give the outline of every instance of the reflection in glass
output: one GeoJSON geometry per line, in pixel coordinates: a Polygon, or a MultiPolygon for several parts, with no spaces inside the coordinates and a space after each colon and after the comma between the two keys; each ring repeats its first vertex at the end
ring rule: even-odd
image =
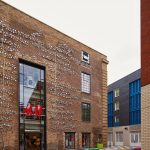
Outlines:
{"type": "Polygon", "coordinates": [[[20,75],[22,73],[23,75],[23,66],[24,66],[21,62],[19,65],[19,69],[20,75]]]}
{"type": "Polygon", "coordinates": [[[90,133],[82,133],[82,147],[87,148],[91,147],[90,146],[90,133]]]}
{"type": "Polygon", "coordinates": [[[44,88],[45,84],[44,79],[44,70],[37,68],[24,64],[20,64],[19,72],[20,86],[20,150],[44,150],[45,144],[45,139],[44,135],[45,129],[45,103],[44,88]]]}
{"type": "Polygon", "coordinates": [[[65,133],[65,148],[74,149],[75,147],[75,133],[70,132],[66,132],[68,133],[65,133]]]}

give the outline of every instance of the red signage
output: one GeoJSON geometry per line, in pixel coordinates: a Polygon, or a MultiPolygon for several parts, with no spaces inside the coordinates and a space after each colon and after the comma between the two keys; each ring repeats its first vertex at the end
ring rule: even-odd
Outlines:
{"type": "Polygon", "coordinates": [[[36,105],[35,110],[34,109],[35,114],[39,119],[42,114],[42,106],[38,105],[36,105]]]}
{"type": "Polygon", "coordinates": [[[23,113],[27,116],[32,116],[33,115],[32,110],[32,104],[28,103],[26,108],[23,109],[23,113]]]}
{"type": "Polygon", "coordinates": [[[23,109],[23,112],[25,116],[29,117],[34,115],[38,118],[40,119],[40,118],[42,114],[42,106],[38,105],[37,104],[35,108],[33,113],[32,108],[33,107],[32,104],[28,103],[26,108],[23,109]]]}

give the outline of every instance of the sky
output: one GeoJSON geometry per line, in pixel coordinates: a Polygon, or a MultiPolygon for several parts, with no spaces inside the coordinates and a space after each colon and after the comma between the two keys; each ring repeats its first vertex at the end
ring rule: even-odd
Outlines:
{"type": "Polygon", "coordinates": [[[94,49],[106,55],[109,62],[108,69],[108,85],[131,73],[140,68],[140,0],[2,0],[5,2],[32,16],[58,30],[81,42],[94,49]]]}

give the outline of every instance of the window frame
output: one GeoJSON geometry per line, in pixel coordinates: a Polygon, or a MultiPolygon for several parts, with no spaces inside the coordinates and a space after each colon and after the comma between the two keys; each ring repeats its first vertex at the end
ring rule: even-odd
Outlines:
{"type": "Polygon", "coordinates": [[[130,134],[130,146],[141,146],[141,132],[139,131],[131,131],[130,134]],[[136,139],[135,138],[136,135],[138,139],[137,138],[137,142],[132,142],[132,138],[136,139]]]}
{"type": "Polygon", "coordinates": [[[82,132],[82,148],[89,148],[91,144],[91,133],[89,132],[82,132]],[[88,135],[89,137],[88,136],[89,140],[89,145],[85,145],[84,147],[83,142],[83,137],[84,135],[88,135]]]}
{"type": "MultiPolygon", "coordinates": [[[[47,137],[46,132],[47,131],[46,124],[47,126],[46,119],[47,114],[46,111],[46,67],[38,64],[36,64],[32,62],[22,59],[19,58],[18,65],[18,104],[19,108],[18,106],[19,118],[18,116],[19,128],[18,134],[19,140],[18,142],[19,146],[19,150],[20,148],[20,144],[21,136],[20,138],[21,132],[20,128],[21,130],[20,117],[20,75],[23,75],[24,73],[24,68],[22,73],[21,71],[20,73],[20,64],[26,65],[34,68],[40,69],[40,73],[42,71],[44,72],[42,80],[44,81],[44,87],[43,85],[44,91],[43,95],[44,94],[43,100],[44,102],[43,104],[45,116],[44,119],[44,144],[43,148],[46,149],[47,149],[47,139],[46,141],[47,137]]],[[[25,139],[25,130],[24,132],[24,141],[25,139]]],[[[25,148],[25,143],[23,147],[25,148]]],[[[23,81],[24,83],[24,78],[23,81]]],[[[40,135],[41,137],[41,132],[40,135]]]]}
{"type": "Polygon", "coordinates": [[[75,141],[76,143],[75,136],[75,132],[65,132],[65,149],[75,149],[75,141]],[[67,140],[66,135],[67,134],[73,135],[74,139],[74,143],[73,148],[67,147],[66,144],[66,138],[67,140]]]}
{"type": "Polygon", "coordinates": [[[115,134],[115,142],[116,146],[123,146],[123,139],[124,141],[123,135],[123,131],[117,131],[115,134]],[[123,137],[120,137],[121,136],[123,137]]]}
{"type": "Polygon", "coordinates": [[[81,72],[81,92],[88,94],[92,93],[91,92],[91,74],[85,73],[86,72],[81,72]],[[86,75],[89,76],[89,84],[88,82],[89,87],[84,87],[86,86],[88,85],[84,85],[87,83],[83,83],[88,81],[84,81],[84,77],[82,76],[86,75]]]}
{"type": "Polygon", "coordinates": [[[120,96],[120,89],[118,88],[117,87],[114,91],[114,96],[115,98],[120,96]]]}
{"type": "Polygon", "coordinates": [[[85,51],[81,51],[81,61],[88,64],[90,63],[90,57],[89,53],[85,51]],[[84,60],[84,53],[87,53],[88,56],[87,57],[88,60],[86,60],[88,61],[84,60]]]}
{"type": "Polygon", "coordinates": [[[91,122],[91,104],[89,103],[82,102],[81,105],[81,120],[84,122],[91,122]],[[83,108],[84,103],[85,105],[86,103],[87,107],[86,109],[84,108],[83,108]],[[90,111],[88,112],[89,116],[87,118],[86,114],[87,116],[87,111],[90,111]],[[88,108],[88,109],[87,110],[87,108],[88,108]],[[84,111],[84,112],[83,113],[83,111],[84,111]],[[85,111],[86,111],[86,112],[85,113],[85,111]]]}
{"type": "Polygon", "coordinates": [[[120,105],[119,101],[115,101],[117,102],[114,102],[114,110],[116,111],[120,110],[120,105]],[[117,106],[117,104],[118,104],[118,105],[117,106]]]}
{"type": "Polygon", "coordinates": [[[114,117],[114,122],[117,123],[121,122],[120,121],[119,117],[117,116],[114,117]],[[118,121],[117,122],[117,120],[118,120],[118,121]]]}

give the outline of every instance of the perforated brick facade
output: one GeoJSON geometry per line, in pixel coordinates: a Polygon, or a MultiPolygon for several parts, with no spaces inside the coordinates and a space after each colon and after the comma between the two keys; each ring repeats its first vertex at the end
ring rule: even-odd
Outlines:
{"type": "Polygon", "coordinates": [[[46,135],[46,150],[63,150],[65,146],[65,139],[64,141],[65,132],[75,132],[75,148],[82,148],[82,133],[85,132],[91,133],[91,146],[94,146],[100,137],[101,142],[106,145],[107,137],[107,62],[108,64],[106,56],[73,39],[37,20],[10,6],[4,2],[0,2],[0,135],[0,150],[4,145],[11,150],[19,150],[19,83],[18,74],[19,70],[19,60],[24,60],[32,63],[41,65],[45,67],[46,79],[46,135]],[[91,91],[89,94],[81,92],[81,71],[91,75],[91,91]],[[90,103],[91,105],[91,122],[83,122],[81,119],[81,102],[90,103]],[[85,50],[90,55],[90,63],[88,64],[81,61],[81,51],[85,50]]]}

